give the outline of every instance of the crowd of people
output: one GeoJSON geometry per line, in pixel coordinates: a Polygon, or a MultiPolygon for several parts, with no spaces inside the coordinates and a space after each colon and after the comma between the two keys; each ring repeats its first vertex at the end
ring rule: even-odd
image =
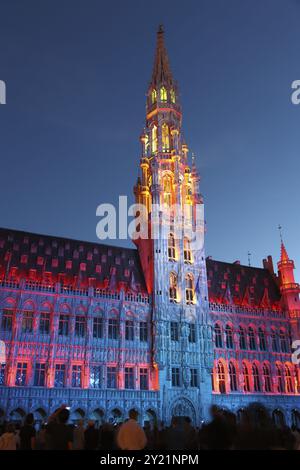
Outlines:
{"type": "Polygon", "coordinates": [[[168,451],[179,450],[189,451],[227,449],[237,450],[264,449],[300,450],[300,430],[295,427],[290,428],[284,425],[279,426],[274,424],[266,408],[256,402],[247,407],[238,422],[235,414],[215,406],[210,407],[211,420],[198,428],[193,426],[189,418],[173,417],[170,427],[160,423],[146,423],[143,428],[138,422],[138,413],[134,410],[129,411],[129,417],[124,423],[103,423],[98,429],[95,422],[91,420],[85,425],[83,421],[79,421],[76,425],[68,423],[70,414],[69,410],[64,405],[48,418],[47,422],[36,431],[33,414],[28,414],[22,426],[16,426],[12,423],[3,423],[0,433],[0,450],[99,450],[103,451],[118,450],[164,450],[168,451]]]}

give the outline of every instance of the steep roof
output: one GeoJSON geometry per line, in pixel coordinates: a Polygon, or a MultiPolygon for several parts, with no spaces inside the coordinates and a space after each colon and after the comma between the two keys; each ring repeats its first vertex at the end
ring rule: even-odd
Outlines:
{"type": "Polygon", "coordinates": [[[0,278],[7,277],[11,279],[29,279],[54,283],[58,281],[74,288],[85,288],[91,286],[108,289],[114,291],[123,286],[126,290],[146,294],[146,288],[137,250],[125,248],[46,235],[42,235],[15,230],[0,228],[0,278]]]}
{"type": "Polygon", "coordinates": [[[256,307],[266,307],[279,308],[280,297],[280,291],[275,278],[267,269],[240,265],[239,263],[229,263],[213,260],[208,258],[206,262],[207,270],[209,298],[211,302],[226,303],[233,303],[238,305],[242,305],[256,307]]]}

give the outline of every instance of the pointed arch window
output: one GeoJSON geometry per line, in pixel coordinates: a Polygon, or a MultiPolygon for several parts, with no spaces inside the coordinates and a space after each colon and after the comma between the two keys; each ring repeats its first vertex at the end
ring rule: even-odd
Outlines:
{"type": "Polygon", "coordinates": [[[153,105],[157,100],[157,93],[156,89],[152,89],[151,96],[151,100],[153,105]]]}
{"type": "Polygon", "coordinates": [[[288,352],[288,347],[286,333],[284,329],[280,329],[279,336],[280,348],[281,352],[286,353],[288,352]]]}
{"type": "Polygon", "coordinates": [[[266,341],[264,329],[260,327],[258,330],[259,343],[259,347],[261,351],[266,351],[266,341]]]}
{"type": "Polygon", "coordinates": [[[193,303],[194,299],[194,280],[192,274],[187,274],[185,278],[186,284],[186,290],[185,288],[186,294],[186,303],[189,304],[193,303]]]}
{"type": "Polygon", "coordinates": [[[176,97],[174,89],[171,89],[170,92],[171,102],[174,103],[175,103],[176,99],[176,97]]]}
{"type": "Polygon", "coordinates": [[[221,326],[217,323],[216,323],[214,327],[215,341],[215,345],[217,348],[221,348],[223,347],[222,334],[221,326]]]}
{"type": "Polygon", "coordinates": [[[244,392],[250,392],[250,383],[249,370],[247,364],[243,363],[242,368],[243,377],[244,387],[244,392]]]}
{"type": "Polygon", "coordinates": [[[176,274],[172,272],[169,277],[169,295],[170,301],[175,302],[177,301],[177,276],[176,274]]]}
{"type": "Polygon", "coordinates": [[[221,394],[225,394],[226,392],[225,372],[224,366],[222,362],[220,361],[219,361],[217,366],[218,382],[219,387],[219,391],[221,394]]]}
{"type": "Polygon", "coordinates": [[[173,233],[170,233],[168,239],[168,255],[169,261],[175,261],[176,259],[176,245],[175,238],[173,233]]]}
{"type": "Polygon", "coordinates": [[[157,151],[157,145],[158,141],[157,134],[157,126],[155,125],[153,125],[151,133],[152,147],[152,153],[156,153],[157,151]]]}
{"type": "Polygon", "coordinates": [[[280,364],[276,364],[277,383],[277,392],[280,393],[284,393],[284,384],[283,373],[282,368],[280,364]]]}
{"type": "Polygon", "coordinates": [[[241,325],[239,328],[239,346],[241,350],[245,350],[246,348],[246,334],[245,330],[241,325]]]}
{"type": "Polygon", "coordinates": [[[264,364],[263,367],[263,371],[264,387],[264,391],[267,392],[271,392],[272,390],[271,377],[270,368],[268,364],[264,364]]]}
{"type": "Polygon", "coordinates": [[[225,332],[226,344],[226,348],[229,349],[233,349],[233,329],[231,325],[226,325],[225,332]]]}
{"type": "Polygon", "coordinates": [[[172,181],[171,176],[167,175],[163,177],[163,196],[164,204],[168,206],[171,206],[172,202],[172,181]]]}
{"type": "Polygon", "coordinates": [[[160,99],[162,102],[166,102],[167,100],[167,91],[165,87],[164,86],[160,88],[160,99]]]}
{"type": "Polygon", "coordinates": [[[238,387],[237,386],[237,376],[235,364],[231,361],[230,360],[229,366],[229,370],[230,386],[230,390],[233,391],[237,391],[238,387]]]}
{"type": "Polygon", "coordinates": [[[259,372],[258,368],[256,364],[254,364],[252,365],[253,383],[254,391],[256,392],[260,392],[261,390],[261,386],[259,372]]]}
{"type": "Polygon", "coordinates": [[[189,238],[185,237],[184,238],[183,242],[184,248],[184,262],[189,263],[191,263],[192,259],[191,252],[191,247],[189,238]]]}
{"type": "Polygon", "coordinates": [[[285,383],[286,393],[293,393],[294,391],[293,383],[293,379],[290,367],[286,364],[284,370],[285,368],[285,383]]]}
{"type": "Polygon", "coordinates": [[[162,151],[164,152],[168,152],[170,148],[170,144],[169,129],[168,125],[165,123],[163,123],[162,128],[162,151]]]}
{"type": "Polygon", "coordinates": [[[250,350],[256,350],[256,346],[255,335],[253,327],[249,327],[248,331],[249,345],[250,350]]]}
{"type": "Polygon", "coordinates": [[[276,329],[272,328],[271,333],[271,339],[272,351],[274,352],[278,352],[278,341],[276,329]]]}

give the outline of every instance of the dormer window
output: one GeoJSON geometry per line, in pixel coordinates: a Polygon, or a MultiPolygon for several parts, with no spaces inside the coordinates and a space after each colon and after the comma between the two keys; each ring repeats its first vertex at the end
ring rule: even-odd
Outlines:
{"type": "Polygon", "coordinates": [[[160,99],[162,102],[166,102],[167,100],[167,91],[165,87],[161,87],[160,92],[160,99]]]}

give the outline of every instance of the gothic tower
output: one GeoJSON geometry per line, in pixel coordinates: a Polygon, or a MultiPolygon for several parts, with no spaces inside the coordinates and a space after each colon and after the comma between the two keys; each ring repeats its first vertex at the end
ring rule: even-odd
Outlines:
{"type": "Polygon", "coordinates": [[[134,190],[137,203],[146,207],[149,239],[140,238],[136,242],[145,276],[148,290],[152,295],[153,303],[152,321],[153,327],[153,366],[156,371],[158,387],[161,393],[162,413],[163,419],[168,421],[171,415],[190,416],[196,423],[206,416],[211,398],[212,338],[210,322],[204,244],[204,206],[199,187],[200,179],[193,157],[192,168],[188,162],[188,147],[182,136],[182,114],[177,84],[173,79],[164,42],[164,34],[161,26],[158,31],[155,58],[152,76],[147,92],[145,128],[141,136],[142,152],[140,163],[140,175],[134,190]]]}

